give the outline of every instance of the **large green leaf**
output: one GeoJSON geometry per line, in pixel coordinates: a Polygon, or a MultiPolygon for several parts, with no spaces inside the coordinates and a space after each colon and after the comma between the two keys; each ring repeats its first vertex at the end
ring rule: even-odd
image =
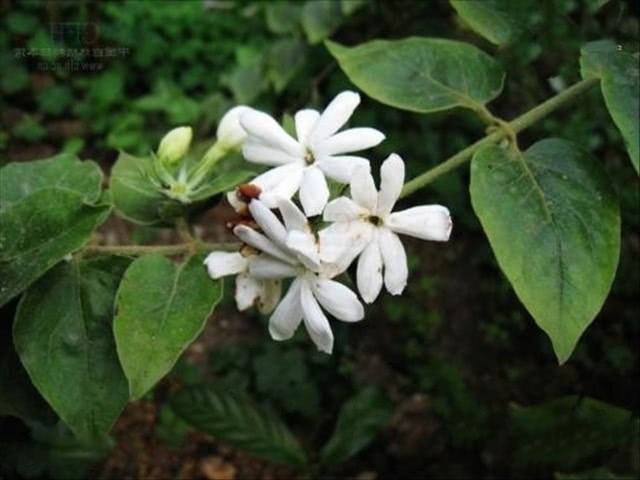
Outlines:
{"type": "Polygon", "coordinates": [[[523,0],[516,2],[512,0],[450,0],[451,4],[458,14],[475,32],[497,45],[509,44],[515,41],[520,35],[526,31],[529,12],[530,2],[523,0]]]}
{"type": "Polygon", "coordinates": [[[66,255],[80,248],[87,242],[95,228],[105,220],[110,210],[108,205],[87,205],[80,194],[66,189],[42,188],[5,208],[0,209],[0,271],[0,306],[21,292],[29,285],[62,259],[66,255]]]}
{"type": "Polygon", "coordinates": [[[90,261],[62,263],[48,273],[26,291],[19,305],[13,332],[16,350],[33,383],[47,401],[78,437],[95,438],[107,432],[128,400],[126,380],[118,361],[112,331],[113,307],[116,290],[129,260],[121,257],[108,257],[90,261]]]}
{"type": "Polygon", "coordinates": [[[129,383],[129,392],[132,399],[140,398],[171,370],[181,354],[203,329],[206,322],[222,295],[222,282],[209,279],[200,256],[195,256],[177,267],[164,256],[154,254],[138,258],[127,270],[117,295],[117,315],[114,322],[114,330],[119,358],[129,383]]]}
{"type": "Polygon", "coordinates": [[[67,154],[61,154],[47,159],[29,162],[10,163],[0,170],[0,201],[2,208],[7,208],[12,204],[40,190],[53,187],[72,191],[81,195],[84,201],[88,203],[94,203],[99,199],[101,191],[102,173],[98,166],[92,161],[80,161],[75,155],[67,154]]]}
{"type": "Polygon", "coordinates": [[[341,24],[343,20],[340,2],[333,0],[310,0],[305,3],[302,12],[301,21],[303,29],[310,44],[315,44],[331,36],[334,32],[341,24]]]}
{"type": "Polygon", "coordinates": [[[617,200],[603,169],[598,161],[578,146],[560,139],[546,139],[535,144],[524,153],[506,150],[497,146],[488,146],[478,151],[472,160],[470,190],[473,207],[488,237],[499,265],[511,283],[518,296],[538,324],[549,335],[560,364],[567,360],[581,335],[599,311],[610,289],[618,262],[620,243],[620,218],[617,200]]]}
{"type": "Polygon", "coordinates": [[[322,461],[326,464],[343,462],[368,445],[387,421],[392,411],[392,407],[387,398],[374,388],[365,388],[345,403],[341,408],[333,434],[322,450],[321,455],[322,461]]]}
{"type": "Polygon", "coordinates": [[[601,87],[607,108],[622,135],[632,162],[637,172],[640,172],[640,123],[638,119],[640,115],[640,70],[638,53],[633,54],[623,51],[613,42],[609,40],[603,40],[586,44],[581,50],[581,70],[583,78],[597,77],[601,79],[601,87]]]}
{"type": "Polygon", "coordinates": [[[350,80],[368,95],[383,103],[406,110],[425,113],[463,107],[476,110],[497,96],[503,88],[504,71],[494,59],[472,45],[452,40],[414,37],[401,40],[375,40],[350,48],[328,41],[326,45],[350,80]]]}
{"type": "Polygon", "coordinates": [[[305,454],[294,437],[283,423],[272,413],[261,408],[244,396],[231,390],[200,387],[191,387],[178,393],[171,398],[171,404],[176,413],[196,428],[213,435],[220,440],[254,455],[275,463],[292,466],[303,466],[306,462],[305,454]]]}

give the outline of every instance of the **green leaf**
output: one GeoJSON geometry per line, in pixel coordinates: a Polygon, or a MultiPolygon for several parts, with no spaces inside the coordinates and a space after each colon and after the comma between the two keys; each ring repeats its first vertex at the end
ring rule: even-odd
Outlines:
{"type": "Polygon", "coordinates": [[[207,199],[222,192],[232,190],[238,185],[246,182],[248,179],[256,176],[255,172],[247,170],[229,170],[231,171],[223,172],[218,174],[214,171],[204,182],[205,187],[200,190],[197,190],[191,198],[195,202],[207,199]]]}
{"type": "Polygon", "coordinates": [[[113,304],[118,285],[129,260],[121,257],[109,257],[83,262],[61,263],[26,291],[19,305],[13,331],[16,350],[33,383],[50,405],[78,437],[88,439],[98,437],[108,431],[127,401],[127,384],[118,360],[112,332],[113,304]]]}
{"type": "Polygon", "coordinates": [[[402,40],[375,40],[350,48],[328,41],[324,43],[351,81],[368,95],[384,104],[411,111],[425,113],[463,107],[476,110],[499,95],[503,87],[504,71],[494,59],[472,45],[452,40],[414,37],[402,40]]]}
{"type": "Polygon", "coordinates": [[[316,44],[332,35],[341,24],[343,20],[340,2],[333,0],[311,0],[306,2],[303,8],[301,20],[304,31],[310,44],[316,44]]]}
{"type": "Polygon", "coordinates": [[[141,397],[169,372],[187,346],[195,340],[222,296],[222,282],[209,279],[203,264],[203,257],[195,256],[177,267],[166,257],[154,254],[142,257],[133,262],[125,274],[117,295],[117,315],[114,322],[114,330],[119,358],[129,383],[130,398],[137,399],[141,397]]]}
{"type": "Polygon", "coordinates": [[[45,113],[53,115],[59,115],[65,111],[74,101],[74,97],[71,88],[65,85],[54,85],[39,92],[36,97],[38,104],[39,110],[45,113]]]}
{"type": "Polygon", "coordinates": [[[607,109],[621,133],[631,160],[636,172],[640,173],[640,125],[638,121],[640,117],[640,98],[637,93],[640,89],[640,68],[638,62],[638,53],[633,54],[623,51],[613,42],[609,40],[603,40],[586,44],[581,50],[581,70],[583,78],[597,77],[601,79],[601,87],[607,109]]]}
{"type": "Polygon", "coordinates": [[[631,412],[591,398],[580,398],[573,396],[566,396],[537,405],[523,407],[516,405],[512,406],[510,418],[512,432],[516,440],[515,463],[523,468],[530,465],[549,466],[560,469],[580,468],[586,460],[599,453],[610,456],[613,449],[627,450],[625,454],[631,453],[635,438],[636,446],[640,428],[640,421],[632,416],[631,412]]]}
{"type": "Polygon", "coordinates": [[[463,20],[477,33],[497,45],[503,45],[512,43],[525,32],[528,26],[527,21],[531,6],[528,1],[519,0],[517,3],[510,0],[449,0],[452,6],[463,20]]]}
{"type": "Polygon", "coordinates": [[[52,187],[71,191],[81,195],[84,202],[89,203],[95,203],[99,198],[101,193],[102,173],[98,165],[91,161],[82,161],[72,154],[61,154],[50,158],[29,162],[9,163],[0,170],[0,202],[3,208],[7,208],[12,204],[30,195],[43,189],[52,187]]]}
{"type": "Polygon", "coordinates": [[[387,421],[391,413],[392,409],[390,402],[376,389],[370,387],[362,390],[346,402],[341,408],[333,434],[322,450],[321,455],[322,461],[326,464],[341,463],[354,455],[368,445],[387,421]]]}
{"type": "Polygon", "coordinates": [[[273,1],[266,4],[265,13],[266,25],[270,31],[276,34],[285,34],[295,32],[298,28],[302,9],[300,5],[289,1],[273,1]]]}
{"type": "Polygon", "coordinates": [[[269,50],[267,65],[267,73],[274,86],[276,92],[281,92],[301,68],[305,62],[305,56],[307,52],[307,48],[304,43],[294,38],[285,38],[277,41],[272,44],[269,50]]]}
{"type": "Polygon", "coordinates": [[[259,407],[245,396],[227,389],[220,389],[201,387],[191,387],[179,392],[171,398],[171,404],[175,412],[193,426],[216,437],[216,438],[248,453],[275,463],[291,466],[303,466],[306,462],[306,457],[298,442],[288,429],[274,414],[259,407]]]}
{"type": "Polygon", "coordinates": [[[85,204],[81,195],[72,191],[55,188],[44,188],[0,210],[0,269],[2,273],[0,277],[0,306],[21,292],[33,282],[67,255],[81,248],[89,239],[94,231],[108,216],[110,209],[109,205],[99,205],[93,206],[85,204]]]}
{"type": "Polygon", "coordinates": [[[549,335],[560,364],[568,359],[583,332],[598,313],[611,287],[618,261],[620,245],[620,216],[617,200],[603,168],[597,160],[578,146],[560,139],[546,139],[535,144],[524,153],[505,150],[495,145],[480,149],[472,159],[470,188],[472,204],[487,235],[499,265],[511,283],[517,295],[538,324],[549,335]]]}

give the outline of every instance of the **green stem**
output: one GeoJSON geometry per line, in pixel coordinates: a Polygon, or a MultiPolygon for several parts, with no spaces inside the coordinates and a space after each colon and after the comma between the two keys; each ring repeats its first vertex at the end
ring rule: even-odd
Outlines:
{"type": "MultiPolygon", "coordinates": [[[[487,145],[494,144],[509,136],[509,128],[501,128],[488,135],[454,155],[435,167],[414,178],[405,184],[400,197],[405,197],[432,182],[437,178],[467,162],[477,150],[487,145]]],[[[573,100],[598,83],[598,78],[590,78],[581,81],[566,89],[506,124],[513,133],[517,133],[536,123],[550,113],[573,100]]]]}
{"type": "Polygon", "coordinates": [[[79,256],[113,255],[138,256],[154,253],[166,255],[178,255],[186,253],[194,253],[200,251],[211,251],[215,250],[226,251],[232,251],[238,249],[239,243],[214,243],[193,241],[186,243],[174,245],[129,245],[107,246],[90,245],[81,250],[79,256]]]}

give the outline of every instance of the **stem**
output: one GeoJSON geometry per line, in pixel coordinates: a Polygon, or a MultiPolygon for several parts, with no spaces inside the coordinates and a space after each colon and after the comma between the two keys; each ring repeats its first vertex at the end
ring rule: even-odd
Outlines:
{"type": "Polygon", "coordinates": [[[178,255],[186,253],[194,253],[197,251],[210,251],[214,250],[229,251],[235,250],[239,247],[239,243],[214,243],[193,241],[186,243],[174,245],[129,245],[107,246],[90,245],[81,250],[79,255],[83,256],[108,255],[141,256],[147,254],[154,253],[168,255],[178,255]]]}
{"type": "Polygon", "coordinates": [[[477,141],[470,146],[462,150],[435,167],[414,178],[405,184],[400,196],[402,198],[425,186],[444,174],[468,161],[478,149],[484,146],[495,143],[509,136],[510,132],[517,133],[536,123],[555,110],[573,100],[598,83],[598,78],[590,78],[581,81],[566,89],[511,121],[505,123],[505,126],[477,141]]]}

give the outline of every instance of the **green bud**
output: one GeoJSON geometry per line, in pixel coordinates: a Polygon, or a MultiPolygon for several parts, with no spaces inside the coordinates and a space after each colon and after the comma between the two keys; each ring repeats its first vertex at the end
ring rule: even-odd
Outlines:
{"type": "Polygon", "coordinates": [[[187,152],[192,139],[192,127],[177,127],[166,134],[162,139],[158,148],[157,155],[164,164],[174,164],[184,156],[187,152]]]}

